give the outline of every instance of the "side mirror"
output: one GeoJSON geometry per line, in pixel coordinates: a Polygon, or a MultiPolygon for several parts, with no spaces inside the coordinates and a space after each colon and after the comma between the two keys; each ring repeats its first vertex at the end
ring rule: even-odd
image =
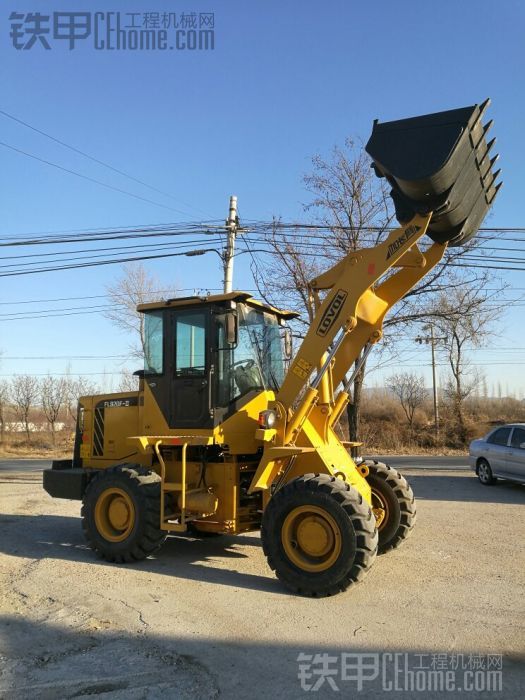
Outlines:
{"type": "Polygon", "coordinates": [[[290,328],[285,328],[284,333],[284,355],[287,360],[291,359],[293,354],[293,342],[292,333],[290,328]]]}
{"type": "Polygon", "coordinates": [[[225,317],[226,335],[226,340],[229,345],[237,345],[238,339],[238,322],[236,313],[228,312],[225,317]]]}

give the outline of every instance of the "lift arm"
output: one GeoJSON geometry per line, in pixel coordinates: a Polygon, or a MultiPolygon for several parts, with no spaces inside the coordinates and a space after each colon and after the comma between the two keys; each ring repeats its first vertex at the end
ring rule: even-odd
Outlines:
{"type": "Polygon", "coordinates": [[[383,243],[371,248],[361,249],[350,253],[333,267],[311,282],[310,286],[317,306],[315,317],[304,339],[277,395],[277,400],[287,411],[294,405],[317,367],[312,386],[323,394],[323,402],[330,403],[333,399],[331,387],[337,388],[365,346],[381,339],[383,321],[386,313],[440,261],[446,249],[446,244],[435,243],[423,254],[416,243],[425,233],[432,214],[424,217],[416,215],[409,223],[393,231],[383,243]],[[328,290],[326,297],[320,303],[318,292],[328,290]],[[398,269],[381,281],[392,268],[398,269]],[[321,385],[326,375],[328,387],[321,385]]]}

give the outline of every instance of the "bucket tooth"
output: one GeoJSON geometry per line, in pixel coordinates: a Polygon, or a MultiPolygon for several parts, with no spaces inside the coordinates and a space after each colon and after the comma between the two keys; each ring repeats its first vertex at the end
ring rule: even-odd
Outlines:
{"type": "Polygon", "coordinates": [[[496,137],[493,137],[487,144],[487,153],[490,152],[490,151],[496,142],[496,137]]]}
{"type": "Polygon", "coordinates": [[[491,99],[489,96],[485,101],[480,104],[479,109],[480,114],[480,118],[483,118],[484,115],[491,103],[491,99]]]}
{"type": "Polygon", "coordinates": [[[483,128],[483,132],[485,136],[494,124],[494,120],[491,119],[483,128]]]}

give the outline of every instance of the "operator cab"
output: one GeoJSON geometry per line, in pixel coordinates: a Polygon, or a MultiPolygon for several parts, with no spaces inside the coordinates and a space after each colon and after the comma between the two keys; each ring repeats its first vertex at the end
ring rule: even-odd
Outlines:
{"type": "Polygon", "coordinates": [[[228,294],[199,297],[178,298],[140,305],[137,310],[145,315],[145,367],[140,373],[150,389],[167,423],[170,428],[204,429],[214,427],[241,408],[245,402],[261,391],[277,391],[285,376],[285,361],[291,357],[291,335],[289,329],[283,327],[288,319],[297,317],[296,313],[279,310],[260,303],[244,292],[233,292],[228,294]]]}

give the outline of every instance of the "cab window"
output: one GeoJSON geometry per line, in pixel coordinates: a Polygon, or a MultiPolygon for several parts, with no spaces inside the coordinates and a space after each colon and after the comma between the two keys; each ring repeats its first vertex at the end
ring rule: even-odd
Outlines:
{"type": "Polygon", "coordinates": [[[144,333],[145,372],[148,374],[162,374],[163,370],[163,311],[145,313],[144,333]]]}
{"type": "Polygon", "coordinates": [[[206,315],[203,313],[195,313],[193,314],[185,314],[177,318],[176,323],[176,347],[175,351],[176,359],[176,376],[195,376],[204,375],[205,371],[205,331],[206,315]]]}

